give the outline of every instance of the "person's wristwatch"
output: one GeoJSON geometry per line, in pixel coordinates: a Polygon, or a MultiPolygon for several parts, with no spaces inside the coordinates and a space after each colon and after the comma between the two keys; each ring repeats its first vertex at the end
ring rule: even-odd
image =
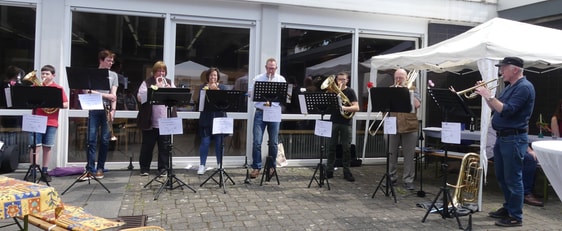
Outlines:
{"type": "Polygon", "coordinates": [[[494,96],[491,96],[485,100],[490,101],[496,97],[494,96]]]}

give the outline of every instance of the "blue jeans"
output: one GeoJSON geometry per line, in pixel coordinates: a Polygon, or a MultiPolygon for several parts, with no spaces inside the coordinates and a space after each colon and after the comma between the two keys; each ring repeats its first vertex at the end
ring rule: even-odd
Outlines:
{"type": "Polygon", "coordinates": [[[86,170],[88,171],[95,172],[96,168],[95,163],[98,132],[98,127],[101,135],[101,140],[99,150],[97,162],[97,169],[103,170],[106,161],[108,149],[110,138],[110,131],[107,122],[107,118],[105,110],[90,110],[88,120],[88,136],[87,157],[87,161],[86,170]]]}
{"type": "Polygon", "coordinates": [[[520,134],[501,137],[498,136],[494,148],[494,161],[496,176],[504,195],[504,202],[503,206],[508,212],[511,217],[521,221],[523,217],[522,211],[524,194],[523,180],[522,178],[523,162],[528,145],[528,141],[527,134],[520,134]]]}
{"type": "Polygon", "coordinates": [[[267,122],[263,121],[263,111],[259,110],[256,110],[254,118],[253,137],[253,144],[252,157],[253,161],[252,166],[253,169],[262,169],[262,160],[261,147],[263,139],[263,134],[267,126],[269,136],[268,149],[268,154],[273,160],[273,168],[277,165],[275,163],[278,151],[278,137],[280,122],[267,122]]]}
{"type": "Polygon", "coordinates": [[[522,175],[524,190],[524,195],[527,195],[532,193],[535,185],[535,179],[537,166],[537,162],[533,157],[533,156],[527,153],[526,153],[524,157],[524,162],[522,171],[522,175]]]}
{"type": "Polygon", "coordinates": [[[50,126],[46,126],[46,133],[43,134],[39,133],[30,133],[30,136],[29,143],[32,144],[35,142],[36,146],[53,147],[55,142],[57,127],[50,126]],[[35,136],[35,141],[34,138],[34,134],[35,136]]]}
{"type": "Polygon", "coordinates": [[[222,144],[223,135],[222,134],[218,135],[213,135],[201,137],[201,142],[199,150],[200,152],[200,165],[206,165],[206,161],[208,156],[209,149],[211,141],[211,137],[214,141],[215,145],[215,153],[217,160],[217,166],[218,164],[219,166],[222,161],[222,156],[223,156],[221,144],[222,144]]]}

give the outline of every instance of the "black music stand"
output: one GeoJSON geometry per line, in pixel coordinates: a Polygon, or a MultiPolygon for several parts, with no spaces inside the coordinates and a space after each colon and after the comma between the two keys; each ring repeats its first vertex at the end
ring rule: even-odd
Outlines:
{"type": "MultiPolygon", "coordinates": [[[[435,209],[440,213],[443,219],[448,218],[455,217],[460,229],[463,229],[459,219],[456,207],[452,205],[451,209],[448,208],[450,202],[452,202],[452,197],[450,193],[449,188],[447,185],[447,177],[448,171],[447,156],[448,152],[445,144],[444,149],[444,156],[442,160],[441,169],[443,174],[442,179],[442,187],[432,202],[422,220],[422,224],[424,222],[431,211],[435,209]],[[441,194],[443,195],[442,202],[442,208],[439,208],[435,205],[441,194]]],[[[460,96],[454,92],[448,89],[431,88],[427,90],[431,97],[441,110],[445,122],[448,122],[448,117],[452,114],[470,116],[474,116],[472,112],[468,107],[460,96]]]]}
{"type": "MultiPolygon", "coordinates": [[[[407,113],[411,112],[412,108],[409,91],[407,88],[385,87],[370,88],[370,92],[372,112],[385,112],[382,123],[390,112],[402,112],[407,113]]],[[[389,165],[390,151],[390,138],[388,133],[387,135],[387,140],[386,151],[387,155],[385,175],[381,178],[375,191],[372,196],[373,199],[384,180],[385,182],[385,190],[383,191],[385,196],[389,197],[389,189],[394,199],[395,204],[397,201],[393,185],[391,181],[389,165]]]]}
{"type": "MultiPolygon", "coordinates": [[[[259,81],[254,82],[253,101],[256,102],[265,102],[263,106],[271,106],[271,102],[284,102],[286,99],[288,84],[285,82],[277,82],[259,81]]],[[[260,185],[262,187],[265,177],[265,181],[269,182],[274,175],[277,181],[278,185],[280,184],[275,164],[275,160],[268,154],[265,165],[264,171],[261,178],[260,185]],[[273,169],[273,171],[270,170],[273,169]]],[[[249,168],[247,168],[247,178],[245,181],[246,183],[249,178],[249,173],[248,175],[249,168]]],[[[269,141],[268,142],[268,146],[273,144],[269,141]]]]}
{"type": "MultiPolygon", "coordinates": [[[[12,104],[12,108],[25,109],[32,109],[32,114],[35,115],[37,108],[62,108],[62,89],[54,87],[42,86],[15,86],[11,88],[12,104]]],[[[32,160],[30,160],[30,165],[24,177],[24,180],[31,176],[32,181],[35,183],[43,181],[50,186],[40,166],[36,162],[36,132],[32,131],[33,138],[33,142],[29,149],[32,151],[32,160]],[[37,174],[36,174],[38,170],[42,176],[38,179],[36,178],[37,174]],[[31,172],[35,170],[35,173],[31,172]]]]}
{"type": "MultiPolygon", "coordinates": [[[[304,93],[305,102],[308,114],[321,114],[321,120],[324,120],[324,114],[332,114],[340,111],[341,104],[339,102],[336,93],[329,93],[320,92],[316,93],[304,93]]],[[[326,170],[326,166],[323,162],[323,156],[325,152],[325,145],[321,145],[321,149],[319,162],[307,187],[310,188],[313,181],[317,183],[320,188],[324,185],[324,179],[326,182],[329,191],[331,189],[329,183],[327,176],[326,170]],[[317,178],[316,176],[317,172],[319,174],[317,178]]],[[[324,139],[324,144],[326,143],[326,139],[324,139]]]]}
{"type": "MultiPolygon", "coordinates": [[[[172,107],[190,102],[191,98],[191,94],[187,88],[159,88],[155,90],[151,88],[148,88],[147,97],[147,101],[152,105],[165,105],[167,109],[167,117],[170,118],[172,113],[172,107]]],[[[168,190],[172,190],[180,187],[183,191],[183,186],[184,186],[190,189],[195,193],[197,191],[179,179],[174,175],[172,165],[173,135],[169,135],[171,136],[170,143],[167,148],[169,152],[168,164],[168,168],[166,170],[166,179],[162,181],[158,179],[165,173],[161,173],[157,176],[144,185],[145,188],[155,181],[161,183],[160,187],[155,195],[154,200],[157,200],[160,194],[165,187],[168,190]],[[174,187],[174,183],[177,183],[178,185],[174,187]]]]}
{"type": "MultiPolygon", "coordinates": [[[[79,67],[66,67],[67,77],[70,89],[87,89],[91,93],[91,89],[100,90],[110,90],[110,84],[108,79],[109,73],[108,69],[87,68],[79,67]]],[[[98,183],[110,194],[110,190],[89,170],[86,170],[83,174],[78,177],[74,182],[61,193],[63,195],[74,185],[82,179],[86,177],[89,185],[92,182],[89,180],[94,179],[98,183]]],[[[86,136],[85,142],[86,156],[89,148],[88,135],[89,137],[89,119],[88,117],[86,127],[87,127],[86,136]]]]}
{"type": "MultiPolygon", "coordinates": [[[[226,112],[244,112],[245,92],[241,91],[231,90],[211,90],[205,92],[205,102],[203,111],[208,112],[223,112],[226,118],[226,112]]],[[[221,187],[223,187],[224,192],[226,195],[226,183],[228,179],[234,185],[236,184],[232,179],[226,172],[223,167],[224,151],[224,137],[228,133],[221,133],[212,135],[220,135],[220,145],[221,149],[220,151],[221,155],[219,163],[219,168],[213,173],[204,181],[201,183],[200,188],[207,182],[211,179],[221,187]],[[218,173],[219,179],[218,181],[213,177],[218,173]]],[[[219,158],[218,156],[215,158],[219,158]]]]}

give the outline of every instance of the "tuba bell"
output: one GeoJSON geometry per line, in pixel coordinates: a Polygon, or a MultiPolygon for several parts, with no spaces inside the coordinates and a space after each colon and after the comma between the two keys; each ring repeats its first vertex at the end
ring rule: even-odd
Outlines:
{"type": "MultiPolygon", "coordinates": [[[[41,80],[37,77],[37,72],[38,71],[34,70],[25,75],[22,79],[22,83],[26,84],[24,85],[35,86],[43,86],[43,84],[41,80]]],[[[60,109],[56,108],[40,108],[47,114],[52,114],[58,111],[60,109]]]]}
{"type": "Polygon", "coordinates": [[[466,208],[471,206],[469,205],[477,202],[479,192],[481,173],[482,175],[482,168],[480,165],[480,155],[473,153],[468,153],[463,157],[460,169],[459,174],[458,180],[456,185],[446,184],[449,186],[455,188],[454,195],[452,199],[453,206],[460,208],[466,208]]]}
{"type": "MultiPolygon", "coordinates": [[[[338,97],[341,101],[341,105],[344,106],[351,106],[352,104],[350,101],[341,90],[337,84],[335,80],[335,75],[330,75],[322,82],[321,86],[321,90],[325,90],[328,92],[332,93],[336,93],[338,97]]],[[[341,109],[340,113],[343,117],[347,119],[351,119],[354,116],[355,112],[346,112],[342,110],[341,109]]]]}

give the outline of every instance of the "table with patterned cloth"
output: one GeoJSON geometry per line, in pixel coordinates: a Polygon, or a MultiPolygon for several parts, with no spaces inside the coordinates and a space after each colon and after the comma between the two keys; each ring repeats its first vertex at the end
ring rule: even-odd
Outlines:
{"type": "Polygon", "coordinates": [[[67,230],[84,231],[91,231],[102,230],[116,227],[124,225],[124,222],[120,222],[113,220],[95,216],[91,214],[86,212],[82,207],[78,207],[74,206],[64,205],[64,209],[56,217],[54,211],[46,211],[33,214],[30,216],[36,217],[44,221],[54,224],[67,230]]]}
{"type": "Polygon", "coordinates": [[[52,187],[24,181],[2,176],[0,176],[0,202],[3,206],[0,212],[0,219],[24,217],[30,214],[38,213],[43,211],[54,210],[61,200],[57,191],[52,187]]]}

